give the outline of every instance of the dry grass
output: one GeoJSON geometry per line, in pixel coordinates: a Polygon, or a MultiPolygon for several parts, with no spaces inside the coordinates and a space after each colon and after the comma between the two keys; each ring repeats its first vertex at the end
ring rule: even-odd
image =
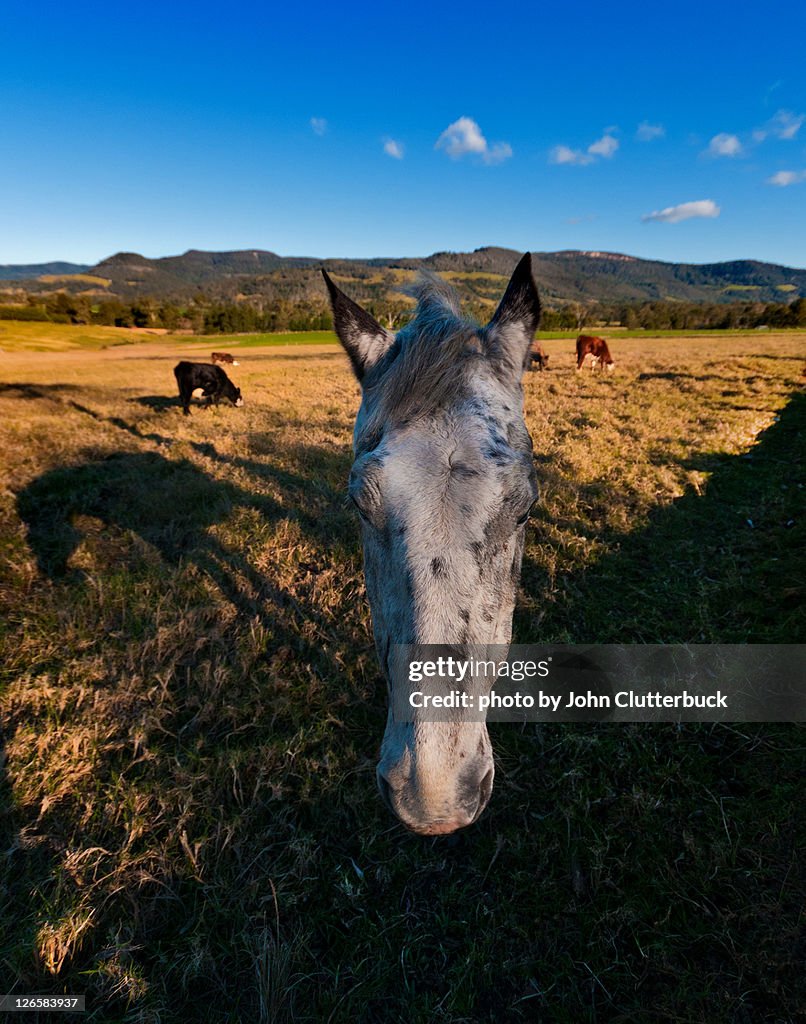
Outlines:
{"type": "Polygon", "coordinates": [[[46,274],[38,276],[38,281],[49,284],[54,284],[64,282],[76,282],[94,285],[99,285],[107,289],[112,283],[111,279],[105,278],[100,276],[82,273],[77,274],[46,274]]]}
{"type": "MultiPolygon", "coordinates": [[[[374,790],[374,762],[386,713],[371,642],[355,522],[342,503],[358,392],[341,354],[331,347],[243,351],[232,374],[248,403],[182,417],[172,391],[176,348],[156,342],[104,351],[4,355],[0,403],[0,442],[7,466],[2,499],[3,828],[0,990],[87,993],[92,1021],[668,1021],[794,1021],[802,1010],[802,748],[797,727],[495,726],[498,779],[490,809],[472,830],[446,841],[411,837],[389,818],[374,790]]],[[[804,576],[802,347],[796,335],[750,339],[619,340],[614,377],[574,374],[569,342],[546,342],[553,370],[527,378],[527,411],[543,488],[543,505],[531,528],[516,627],[518,641],[802,641],[804,576]]]]}

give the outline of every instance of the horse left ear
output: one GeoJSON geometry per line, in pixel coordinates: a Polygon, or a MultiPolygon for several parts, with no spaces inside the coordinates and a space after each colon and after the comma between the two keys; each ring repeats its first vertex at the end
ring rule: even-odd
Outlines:
{"type": "Polygon", "coordinates": [[[519,262],[511,278],[499,307],[485,330],[487,354],[492,361],[498,363],[507,374],[520,378],[529,358],[530,348],[540,319],[541,309],[538,292],[532,274],[530,253],[526,253],[519,262]]]}
{"type": "Polygon", "coordinates": [[[381,327],[368,312],[343,293],[334,283],[324,268],[320,268],[328,290],[332,310],[335,330],[350,359],[356,377],[360,383],[366,374],[382,357],[394,341],[394,335],[381,327]]]}

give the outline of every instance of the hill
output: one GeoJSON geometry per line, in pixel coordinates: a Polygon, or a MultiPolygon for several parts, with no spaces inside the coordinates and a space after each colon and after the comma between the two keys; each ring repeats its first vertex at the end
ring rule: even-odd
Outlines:
{"type": "Polygon", "coordinates": [[[10,265],[0,265],[0,281],[22,281],[46,275],[68,275],[84,273],[89,269],[88,265],[59,261],[41,264],[10,265]]]}
{"type": "MultiPolygon", "coordinates": [[[[487,246],[468,253],[439,252],[423,258],[320,259],[313,257],[286,257],[264,250],[221,252],[190,250],[182,255],[151,259],[135,253],[119,252],[90,268],[67,264],[5,268],[16,287],[35,294],[61,290],[130,298],[142,295],[185,300],[202,290],[209,298],[239,301],[257,297],[298,301],[323,298],[324,292],[318,268],[323,265],[360,300],[399,300],[408,281],[421,269],[430,269],[448,276],[467,300],[490,305],[500,297],[502,286],[521,254],[515,250],[487,246]]],[[[705,264],[661,262],[616,253],[572,251],[534,253],[534,272],[546,304],[550,306],[589,301],[634,303],[649,301],[726,302],[735,301],[783,302],[806,295],[806,270],[750,260],[705,264]]]]}

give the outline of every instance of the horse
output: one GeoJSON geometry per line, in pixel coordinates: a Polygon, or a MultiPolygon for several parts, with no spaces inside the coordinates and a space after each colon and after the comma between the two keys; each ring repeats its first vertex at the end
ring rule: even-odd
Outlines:
{"type": "Polygon", "coordinates": [[[463,318],[455,290],[433,274],[422,274],[412,290],[417,302],[414,318],[394,335],[335,285],[323,268],[336,331],[362,389],[353,437],[354,459],[347,492],[359,515],[367,592],[377,655],[389,689],[390,705],[376,773],[378,786],[387,805],[410,830],[423,835],[445,835],[476,822],[490,800],[494,777],[493,753],[485,722],[462,719],[434,722],[414,709],[408,722],[397,721],[392,712],[394,698],[411,691],[404,651],[407,644],[449,644],[463,651],[510,643],[527,519],[538,496],[531,438],[525,424],[522,380],[541,313],[528,252],[518,263],[495,314],[485,327],[463,318]]]}

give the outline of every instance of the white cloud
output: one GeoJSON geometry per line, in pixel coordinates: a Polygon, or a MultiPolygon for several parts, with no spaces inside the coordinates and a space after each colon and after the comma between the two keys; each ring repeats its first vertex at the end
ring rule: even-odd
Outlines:
{"type": "Polygon", "coordinates": [[[487,148],[487,142],[480,130],[479,126],[473,119],[463,116],[446,128],[436,142],[435,148],[442,149],[452,158],[457,159],[469,153],[478,154],[484,153],[487,148]]]}
{"type": "Polygon", "coordinates": [[[318,136],[323,136],[327,131],[328,127],[328,123],[326,119],[318,117],[312,117],[310,120],[310,125],[314,133],[318,136]]]}
{"type": "Polygon", "coordinates": [[[611,133],[616,128],[609,128],[602,137],[588,146],[586,150],[576,150],[564,145],[558,145],[552,148],[549,154],[549,162],[556,164],[571,164],[583,166],[593,163],[599,158],[610,159],[619,148],[619,142],[611,133]]]}
{"type": "Polygon", "coordinates": [[[567,146],[563,145],[557,145],[550,151],[549,158],[550,162],[556,164],[570,164],[585,165],[593,162],[593,157],[579,150],[574,150],[567,146]]]}
{"type": "Polygon", "coordinates": [[[712,138],[705,153],[712,157],[733,157],[744,155],[754,147],[771,140],[791,141],[797,137],[801,128],[806,121],[806,114],[797,114],[785,109],[779,109],[771,118],[762,125],[741,136],[727,133],[719,133],[712,138]]]}
{"type": "MultiPolygon", "coordinates": [[[[796,138],[801,128],[806,121],[806,114],[797,114],[785,109],[779,109],[768,121],[753,130],[750,134],[750,140],[757,145],[771,139],[776,140],[790,141],[796,138]]],[[[718,136],[715,138],[723,138],[726,136],[718,136]]]]}
{"type": "Polygon", "coordinates": [[[766,183],[775,186],[784,187],[799,183],[806,182],[806,170],[798,171],[799,172],[782,170],[773,175],[765,181],[766,183]]]}
{"type": "Polygon", "coordinates": [[[619,141],[610,134],[605,134],[601,139],[597,140],[588,147],[588,153],[593,156],[600,156],[607,159],[611,158],[615,153],[619,147],[619,141]]]}
{"type": "Polygon", "coordinates": [[[709,155],[716,157],[733,157],[742,154],[742,143],[736,134],[720,133],[711,138],[707,151],[709,155]]]}
{"type": "Polygon", "coordinates": [[[642,221],[649,222],[677,223],[681,221],[693,218],[713,218],[718,217],[721,211],[719,206],[712,200],[707,199],[684,203],[670,207],[642,216],[642,221]]]}
{"type": "Polygon", "coordinates": [[[646,121],[642,121],[639,125],[636,132],[636,136],[639,141],[649,142],[665,136],[665,129],[663,125],[659,124],[652,124],[646,121]]]}
{"type": "Polygon", "coordinates": [[[503,162],[513,156],[513,150],[509,143],[503,142],[493,144],[483,156],[484,162],[489,165],[495,165],[503,162]]]}
{"type": "Polygon", "coordinates": [[[791,140],[796,137],[801,127],[806,119],[806,115],[796,115],[787,110],[780,109],[767,124],[767,128],[770,134],[779,139],[784,140],[791,140]]]}
{"type": "Polygon", "coordinates": [[[447,127],[438,138],[434,148],[443,150],[451,159],[459,159],[467,155],[479,156],[483,162],[490,165],[501,163],[513,155],[512,147],[507,142],[499,142],[490,146],[482,133],[478,123],[464,115],[447,127]]]}
{"type": "Polygon", "coordinates": [[[404,146],[399,142],[391,138],[389,138],[384,141],[383,150],[389,156],[399,160],[403,159],[404,155],[404,146]]]}
{"type": "Polygon", "coordinates": [[[793,140],[806,120],[806,115],[802,114],[797,115],[785,109],[779,109],[773,117],[762,126],[753,131],[752,138],[754,142],[760,143],[769,138],[788,141],[793,140]]]}

